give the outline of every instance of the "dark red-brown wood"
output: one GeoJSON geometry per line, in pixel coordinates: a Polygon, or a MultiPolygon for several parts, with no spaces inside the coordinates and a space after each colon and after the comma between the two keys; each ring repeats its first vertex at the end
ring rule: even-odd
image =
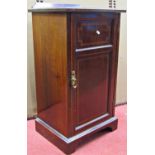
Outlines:
{"type": "Polygon", "coordinates": [[[76,22],[77,28],[76,26],[77,46],[79,48],[88,47],[101,45],[110,44],[112,40],[112,36],[111,36],[113,24],[113,18],[109,15],[111,14],[105,14],[101,13],[95,14],[97,13],[91,13],[87,14],[77,14],[76,17],[76,22]]]}
{"type": "Polygon", "coordinates": [[[72,29],[72,45],[73,45],[71,50],[73,58],[72,59],[72,70],[76,70],[78,82],[78,86],[76,90],[72,89],[73,94],[74,112],[71,116],[75,118],[73,124],[74,128],[85,123],[105,114],[104,118],[93,123],[79,130],[75,131],[76,134],[88,128],[106,120],[113,116],[114,116],[115,92],[116,83],[117,65],[118,50],[119,34],[119,14],[105,13],[84,13],[86,14],[73,13],[71,17],[72,29]],[[105,44],[104,43],[105,38],[100,36],[96,37],[96,30],[98,30],[98,27],[93,27],[92,32],[86,31],[82,34],[90,37],[91,39],[87,40],[87,44],[90,48],[95,46],[97,47],[103,45],[113,45],[111,48],[92,50],[85,51],[79,52],[74,52],[80,48],[88,48],[88,46],[82,46],[79,42],[79,33],[78,33],[80,25],[85,22],[89,23],[94,23],[94,25],[98,25],[96,24],[101,22],[104,28],[105,23],[109,23],[108,33],[106,33],[107,28],[105,31],[101,31],[101,35],[105,35],[109,34],[109,41],[105,44]],[[95,41],[102,39],[102,43],[95,41]],[[96,45],[92,46],[95,42],[96,42],[96,45]],[[93,38],[93,31],[95,36],[93,38]]]}
{"type": "Polygon", "coordinates": [[[110,57],[110,53],[101,53],[97,51],[99,53],[93,53],[82,56],[80,55],[77,59],[77,77],[78,81],[77,96],[77,113],[78,125],[91,120],[94,118],[104,114],[108,113],[108,91],[109,77],[110,57]]]}
{"type": "Polygon", "coordinates": [[[42,119],[47,123],[62,133],[66,136],[68,136],[68,98],[68,94],[67,90],[69,86],[68,84],[67,63],[67,18],[66,14],[43,14],[33,13],[33,29],[34,39],[35,61],[36,81],[37,103],[37,108],[38,116],[42,119]]]}
{"type": "Polygon", "coordinates": [[[92,134],[106,128],[113,130],[117,129],[117,119],[114,115],[115,94],[116,88],[117,65],[118,59],[119,31],[119,27],[120,13],[116,12],[100,12],[96,11],[88,12],[68,11],[64,12],[41,12],[36,10],[32,13],[33,21],[33,31],[34,41],[35,63],[36,83],[37,103],[37,111],[38,113],[36,121],[36,130],[46,138],[57,146],[66,153],[70,153],[74,152],[80,141],[92,134]],[[73,88],[71,80],[73,70],[75,73],[77,87],[73,88]]]}

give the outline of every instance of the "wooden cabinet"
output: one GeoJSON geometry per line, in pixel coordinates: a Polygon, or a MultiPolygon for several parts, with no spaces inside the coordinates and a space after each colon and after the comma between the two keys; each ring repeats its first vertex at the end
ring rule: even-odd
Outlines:
{"type": "Polygon", "coordinates": [[[116,80],[118,55],[119,33],[119,29],[120,11],[85,9],[60,9],[53,8],[49,9],[32,9],[33,27],[34,46],[35,58],[36,87],[37,99],[37,110],[38,114],[36,120],[36,130],[46,138],[66,153],[73,153],[79,142],[90,135],[100,130],[107,128],[113,130],[117,128],[117,119],[114,115],[116,80]]]}

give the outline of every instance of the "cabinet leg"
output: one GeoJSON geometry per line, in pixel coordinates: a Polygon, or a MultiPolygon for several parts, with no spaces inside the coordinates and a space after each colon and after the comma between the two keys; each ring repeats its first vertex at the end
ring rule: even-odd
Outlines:
{"type": "Polygon", "coordinates": [[[111,131],[113,131],[117,129],[118,125],[118,118],[117,120],[110,124],[110,126],[108,126],[108,129],[111,131]]]}
{"type": "Polygon", "coordinates": [[[65,150],[62,151],[64,151],[66,155],[70,155],[75,152],[75,151],[77,147],[77,143],[76,142],[72,144],[68,144],[65,150]]]}

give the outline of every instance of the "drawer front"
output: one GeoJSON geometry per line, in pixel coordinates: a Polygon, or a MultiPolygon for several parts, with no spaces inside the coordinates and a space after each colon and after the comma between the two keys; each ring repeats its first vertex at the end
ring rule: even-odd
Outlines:
{"type": "Polygon", "coordinates": [[[111,17],[109,18],[108,14],[93,14],[91,17],[91,14],[87,14],[89,15],[78,15],[77,20],[76,28],[77,34],[76,38],[77,42],[77,48],[82,48],[95,46],[99,46],[107,44],[111,44],[112,40],[112,24],[113,20],[111,17]]]}

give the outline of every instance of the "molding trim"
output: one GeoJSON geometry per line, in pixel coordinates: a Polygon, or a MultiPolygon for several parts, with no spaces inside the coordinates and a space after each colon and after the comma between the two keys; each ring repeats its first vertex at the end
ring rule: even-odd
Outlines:
{"type": "Polygon", "coordinates": [[[86,51],[99,49],[110,48],[113,46],[110,44],[107,45],[97,46],[85,48],[76,49],[75,51],[77,52],[81,52],[86,51]]]}
{"type": "Polygon", "coordinates": [[[100,116],[90,121],[76,127],[75,130],[79,130],[80,129],[93,123],[104,118],[110,114],[107,113],[105,114],[100,116]]]}
{"type": "Polygon", "coordinates": [[[36,118],[36,121],[39,123],[51,132],[62,140],[66,143],[68,144],[73,142],[81,138],[82,137],[83,137],[88,134],[92,133],[92,132],[105,126],[108,125],[108,124],[113,122],[117,120],[117,117],[113,117],[105,121],[90,128],[74,136],[68,138],[66,137],[62,134],[50,126],[45,122],[41,119],[40,118],[36,118]]]}

